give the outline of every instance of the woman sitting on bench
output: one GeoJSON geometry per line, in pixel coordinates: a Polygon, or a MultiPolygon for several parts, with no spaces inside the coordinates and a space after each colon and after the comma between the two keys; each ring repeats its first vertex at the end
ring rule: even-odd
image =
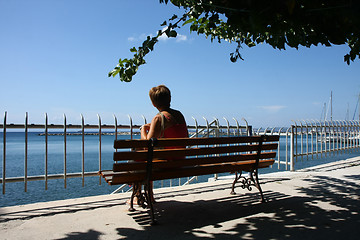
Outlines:
{"type": "MultiPolygon", "coordinates": [[[[188,138],[188,131],[185,119],[183,115],[180,111],[170,108],[171,96],[170,90],[164,85],[160,85],[150,89],[149,94],[153,106],[159,110],[159,113],[152,119],[151,123],[145,124],[140,128],[141,134],[141,139],[162,138],[188,138]]],[[[153,198],[152,185],[150,194],[153,198]]],[[[141,186],[136,186],[139,191],[141,190],[141,186]]],[[[137,203],[137,198],[133,200],[137,203]]],[[[140,194],[140,192],[137,192],[136,195],[140,194]]],[[[150,200],[154,202],[154,198],[150,200]]]]}

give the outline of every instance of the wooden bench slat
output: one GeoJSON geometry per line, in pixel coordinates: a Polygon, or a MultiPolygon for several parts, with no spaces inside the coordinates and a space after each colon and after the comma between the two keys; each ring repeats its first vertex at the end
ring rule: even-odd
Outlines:
{"type": "MultiPolygon", "coordinates": [[[[219,154],[230,153],[228,154],[235,153],[246,152],[257,151],[259,147],[257,144],[255,145],[248,145],[226,146],[216,146],[208,147],[200,148],[202,147],[197,148],[175,149],[166,149],[154,150],[153,155],[154,158],[159,158],[163,159],[178,157],[176,158],[181,158],[187,156],[195,156],[206,155],[219,154]]],[[[267,150],[272,150],[277,148],[277,144],[264,144],[262,148],[262,149],[267,150]]]]}
{"type": "Polygon", "coordinates": [[[148,147],[148,140],[132,139],[134,140],[115,140],[114,143],[114,147],[115,149],[128,148],[144,148],[148,147]]]}
{"type": "Polygon", "coordinates": [[[104,177],[111,175],[113,175],[113,172],[115,171],[111,170],[103,170],[105,171],[100,171],[99,174],[104,177]]]}
{"type": "MultiPolygon", "coordinates": [[[[153,158],[165,159],[170,158],[174,158],[175,155],[178,158],[182,158],[186,156],[206,155],[228,153],[235,153],[246,152],[257,151],[259,146],[257,143],[252,145],[243,145],[223,146],[201,147],[195,148],[173,149],[155,149],[153,152],[153,158]]],[[[142,151],[115,152],[113,157],[114,161],[133,160],[140,160],[145,161],[148,155],[147,151],[142,151]]],[[[273,150],[277,149],[278,143],[269,143],[267,144],[263,144],[262,147],[263,150],[273,150]]]]}
{"type": "MultiPolygon", "coordinates": [[[[240,163],[232,164],[233,163],[201,166],[196,166],[187,168],[169,169],[161,171],[154,171],[152,174],[151,180],[160,180],[176,178],[195,176],[205,175],[219,173],[233,172],[241,170],[248,171],[254,168],[255,160],[245,161],[240,163]]],[[[146,176],[146,172],[135,173],[137,172],[114,172],[112,179],[110,184],[113,185],[126,183],[141,182],[145,180],[146,176]]],[[[259,162],[258,168],[264,168],[269,166],[274,163],[274,159],[266,159],[259,162]]]]}
{"type": "MultiPolygon", "coordinates": [[[[176,159],[168,161],[166,160],[154,160],[152,164],[152,169],[166,168],[170,168],[183,167],[195,165],[213,164],[222,163],[242,161],[251,160],[255,160],[257,156],[257,153],[251,153],[253,154],[230,155],[220,156],[204,157],[185,159],[176,160],[176,159]]],[[[113,167],[113,171],[127,171],[146,170],[147,162],[122,162],[120,163],[114,163],[113,167]]],[[[275,158],[277,152],[264,152],[260,154],[260,159],[264,159],[275,158]]]]}
{"type": "MultiPolygon", "coordinates": [[[[199,166],[193,167],[189,169],[185,168],[178,169],[171,171],[166,171],[154,172],[153,177],[152,175],[152,180],[161,180],[166,179],[173,178],[172,176],[176,176],[174,178],[178,178],[185,177],[205,175],[218,173],[222,173],[240,171],[244,170],[247,171],[254,168],[255,161],[246,161],[234,164],[228,163],[230,164],[220,164],[208,166],[199,166]]],[[[272,164],[273,164],[274,160],[273,159],[267,160],[263,160],[259,163],[258,168],[262,168],[267,167],[272,164]]]]}
{"type": "MultiPolygon", "coordinates": [[[[170,139],[172,138],[166,139],[157,139],[156,144],[157,147],[182,146],[208,145],[222,144],[243,143],[248,143],[259,142],[262,136],[253,136],[249,137],[245,136],[238,137],[232,137],[210,138],[182,138],[170,139]]],[[[144,148],[148,146],[148,140],[114,140],[114,149],[129,148],[144,148]]],[[[264,142],[275,142],[279,140],[279,135],[268,135],[264,138],[264,142]]]]}
{"type": "MultiPolygon", "coordinates": [[[[156,146],[160,147],[177,146],[186,146],[207,145],[212,145],[221,144],[219,145],[227,144],[250,143],[258,142],[261,140],[262,136],[250,136],[252,137],[244,136],[240,136],[238,137],[228,137],[206,138],[179,138],[175,139],[167,138],[169,139],[162,138],[157,140],[156,146]]],[[[277,135],[269,135],[264,138],[264,142],[275,142],[279,140],[279,136],[277,135]]]]}

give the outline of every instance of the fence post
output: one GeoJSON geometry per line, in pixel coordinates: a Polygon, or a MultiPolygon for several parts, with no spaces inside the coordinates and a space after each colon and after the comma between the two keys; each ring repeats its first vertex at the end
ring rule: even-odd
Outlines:
{"type": "Polygon", "coordinates": [[[46,112],[45,114],[45,145],[45,190],[48,190],[48,116],[46,112]]]}
{"type": "Polygon", "coordinates": [[[195,124],[195,137],[198,138],[198,125],[197,120],[193,117],[191,118],[194,120],[195,124]]]}
{"type": "Polygon", "coordinates": [[[4,115],[3,130],[3,161],[2,178],[2,189],[3,194],[5,194],[5,190],[6,172],[6,131],[7,117],[7,113],[6,110],[4,115]]]}
{"type": "Polygon", "coordinates": [[[64,187],[66,190],[67,182],[67,174],[66,170],[67,162],[67,144],[66,140],[67,130],[67,125],[66,116],[64,113],[64,124],[63,128],[64,132],[64,187]]]}
{"type": "Polygon", "coordinates": [[[84,168],[85,162],[85,121],[83,116],[81,113],[81,119],[82,125],[81,123],[82,131],[82,165],[81,163],[82,169],[82,186],[83,188],[85,183],[84,176],[84,172],[85,166],[84,168]]]}
{"type": "MultiPolygon", "coordinates": [[[[99,136],[99,172],[102,171],[102,127],[101,118],[99,114],[98,113],[98,118],[99,126],[98,130],[99,136]]],[[[99,185],[101,185],[101,181],[102,177],[100,175],[99,177],[99,185]]]]}
{"type": "Polygon", "coordinates": [[[28,112],[26,112],[25,117],[25,126],[24,124],[25,130],[24,129],[25,137],[25,148],[24,171],[24,191],[27,192],[27,186],[28,178],[27,180],[28,174],[27,175],[28,158],[28,112]]]}
{"type": "Polygon", "coordinates": [[[294,171],[295,170],[294,165],[295,165],[294,158],[295,154],[294,149],[294,138],[295,126],[293,125],[291,125],[291,133],[290,150],[290,171],[294,171]]]}

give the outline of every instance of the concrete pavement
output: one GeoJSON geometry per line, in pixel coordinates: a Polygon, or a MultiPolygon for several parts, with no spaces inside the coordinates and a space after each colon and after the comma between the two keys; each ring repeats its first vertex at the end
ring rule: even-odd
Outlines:
{"type": "Polygon", "coordinates": [[[159,224],[155,226],[150,226],[147,211],[140,208],[135,212],[131,213],[127,211],[128,207],[125,203],[131,193],[124,193],[33,204],[0,208],[0,239],[161,239],[192,239],[196,238],[211,239],[339,239],[358,239],[360,235],[360,157],[357,157],[293,172],[283,172],[260,175],[260,179],[267,203],[261,204],[259,200],[259,195],[256,188],[250,192],[237,187],[235,195],[230,195],[231,180],[227,179],[178,187],[159,189],[155,190],[156,203],[155,208],[159,224]]]}

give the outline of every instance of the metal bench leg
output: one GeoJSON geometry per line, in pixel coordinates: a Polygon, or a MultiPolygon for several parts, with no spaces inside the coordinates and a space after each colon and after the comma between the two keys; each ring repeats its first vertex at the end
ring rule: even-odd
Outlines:
{"type": "Polygon", "coordinates": [[[230,194],[234,195],[235,194],[235,184],[239,182],[242,185],[240,185],[243,189],[247,188],[250,192],[252,189],[251,185],[252,186],[254,186],[259,190],[261,197],[261,202],[265,202],[264,196],[262,191],[258,177],[258,171],[257,169],[253,170],[255,171],[249,172],[249,178],[242,176],[242,171],[238,172],[235,172],[235,180],[233,181],[232,188],[230,194]],[[255,175],[255,179],[254,177],[255,175]],[[240,180],[241,178],[241,182],[240,180]]]}
{"type": "Polygon", "coordinates": [[[153,225],[157,224],[156,219],[155,221],[154,213],[152,197],[152,185],[151,183],[147,183],[144,187],[146,202],[147,202],[150,209],[151,225],[153,225]]]}
{"type": "Polygon", "coordinates": [[[256,188],[258,188],[259,191],[261,196],[261,202],[264,203],[265,201],[264,197],[260,184],[258,177],[258,169],[255,169],[254,172],[253,171],[250,175],[251,180],[253,181],[256,188]],[[253,176],[253,175],[255,175],[255,181],[253,176]]]}
{"type": "Polygon", "coordinates": [[[242,173],[243,172],[238,173],[236,170],[235,174],[235,178],[233,182],[232,187],[230,194],[233,195],[237,194],[236,193],[234,189],[235,189],[235,184],[240,180],[242,173]]]}

